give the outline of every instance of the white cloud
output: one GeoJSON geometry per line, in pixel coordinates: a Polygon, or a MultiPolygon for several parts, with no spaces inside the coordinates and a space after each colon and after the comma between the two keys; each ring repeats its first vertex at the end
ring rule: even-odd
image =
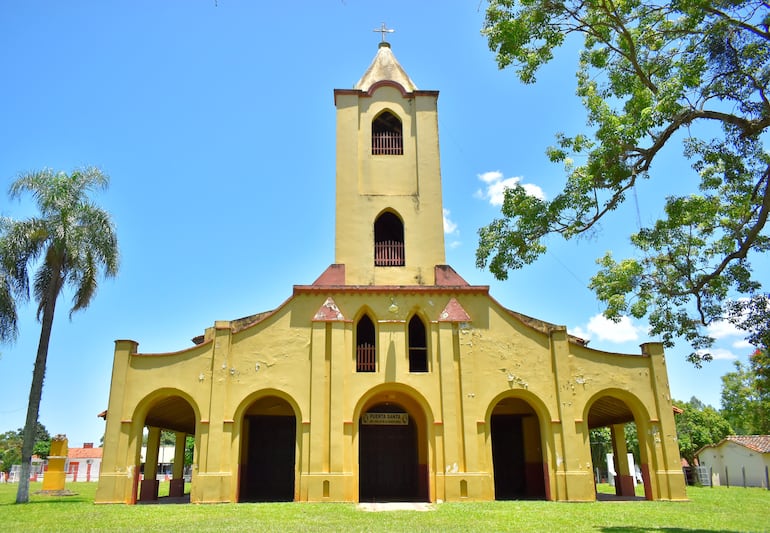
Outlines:
{"type": "Polygon", "coordinates": [[[597,314],[590,319],[585,329],[579,326],[572,329],[571,334],[589,341],[594,334],[601,341],[607,341],[613,343],[622,343],[639,339],[639,333],[643,328],[634,325],[631,321],[629,317],[623,317],[617,322],[608,319],[601,314],[597,314]]]}
{"type": "Polygon", "coordinates": [[[525,183],[526,184],[521,184],[522,188],[526,191],[529,196],[535,197],[541,200],[545,200],[545,194],[543,190],[538,186],[533,184],[525,183]]]}
{"type": "Polygon", "coordinates": [[[459,247],[462,244],[461,241],[451,241],[449,245],[449,246],[451,249],[455,249],[459,247]]]}
{"type": "Polygon", "coordinates": [[[451,213],[449,209],[443,208],[443,226],[445,234],[453,234],[457,233],[457,224],[448,218],[451,213]]]}
{"type": "Polygon", "coordinates": [[[520,176],[505,178],[502,172],[498,171],[489,171],[478,175],[478,179],[486,184],[486,190],[479,189],[474,193],[474,197],[482,199],[488,200],[491,205],[498,206],[502,205],[504,200],[504,194],[506,189],[518,186],[522,187],[528,195],[544,200],[545,196],[544,192],[539,186],[528,183],[521,183],[523,178],[520,176]]]}
{"type": "Polygon", "coordinates": [[[574,328],[569,331],[570,334],[575,336],[584,340],[590,340],[591,336],[590,333],[589,333],[579,326],[574,328]]]}
{"type": "Polygon", "coordinates": [[[716,339],[721,339],[726,337],[739,336],[745,336],[745,332],[743,332],[730,322],[726,321],[715,321],[708,325],[707,329],[710,336],[716,339]]]}
{"type": "Polygon", "coordinates": [[[489,171],[478,175],[478,178],[486,183],[491,183],[496,182],[502,180],[504,176],[503,176],[502,172],[498,171],[489,171]]]}
{"type": "Polygon", "coordinates": [[[738,357],[734,353],[729,350],[722,348],[715,348],[708,350],[699,350],[697,353],[700,355],[707,353],[710,353],[714,361],[715,360],[736,360],[738,357]]]}
{"type": "Polygon", "coordinates": [[[745,339],[744,339],[739,340],[732,343],[732,347],[739,350],[748,350],[750,351],[754,349],[752,345],[749,341],[745,339]]]}

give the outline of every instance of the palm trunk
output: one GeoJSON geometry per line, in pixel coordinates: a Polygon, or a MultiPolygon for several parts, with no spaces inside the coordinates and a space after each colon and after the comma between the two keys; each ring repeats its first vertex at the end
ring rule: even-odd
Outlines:
{"type": "Polygon", "coordinates": [[[30,391],[27,414],[23,434],[23,439],[21,457],[21,469],[16,503],[29,503],[29,485],[31,469],[31,459],[37,435],[38,418],[46,367],[50,337],[52,329],[56,301],[61,283],[59,272],[55,272],[55,276],[52,276],[51,284],[43,310],[41,325],[41,331],[30,391]]]}

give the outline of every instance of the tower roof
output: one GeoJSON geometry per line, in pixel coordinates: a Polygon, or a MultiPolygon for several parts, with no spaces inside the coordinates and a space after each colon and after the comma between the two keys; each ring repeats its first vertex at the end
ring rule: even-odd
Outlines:
{"type": "Polygon", "coordinates": [[[390,43],[384,41],[379,44],[378,51],[373,61],[359,81],[355,84],[354,88],[363,91],[368,91],[375,83],[386,80],[392,81],[401,85],[406,91],[411,92],[417,90],[417,87],[409,77],[399,63],[392,52],[390,47],[390,43]]]}

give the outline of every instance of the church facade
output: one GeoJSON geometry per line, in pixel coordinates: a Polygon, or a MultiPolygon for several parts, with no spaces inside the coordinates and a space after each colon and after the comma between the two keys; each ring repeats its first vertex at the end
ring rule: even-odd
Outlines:
{"type": "MultiPolygon", "coordinates": [[[[337,155],[335,261],[312,285],[295,285],[291,297],[274,310],[231,321],[217,321],[187,349],[172,353],[143,354],[134,340],[116,340],[97,503],[132,503],[159,498],[156,467],[161,428],[177,433],[177,452],[169,494],[180,497],[184,490],[182,463],[185,436],[195,437],[190,496],[192,503],[254,501],[451,501],[532,498],[563,501],[594,501],[596,493],[588,430],[610,426],[615,457],[626,456],[624,429],[629,421],[636,423],[645,498],[675,500],[686,499],[663,350],[659,343],[642,344],[639,355],[595,351],[561,327],[508,310],[491,297],[487,286],[471,286],[445,262],[437,110],[438,91],[418,90],[384,41],[367,71],[353,89],[335,89],[337,155]],[[140,475],[140,453],[144,429],[148,429],[146,466],[140,475]]],[[[616,465],[618,495],[633,495],[633,474],[623,460],[616,465]]]]}

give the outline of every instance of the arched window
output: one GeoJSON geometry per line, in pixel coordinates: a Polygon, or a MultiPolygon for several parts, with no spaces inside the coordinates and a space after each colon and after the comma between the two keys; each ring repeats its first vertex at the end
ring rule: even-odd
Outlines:
{"type": "Polygon", "coordinates": [[[402,124],[398,117],[389,111],[384,111],[376,116],[372,123],[372,155],[403,155],[403,147],[402,124]]]}
{"type": "Polygon", "coordinates": [[[366,313],[359,320],[356,327],[356,372],[375,372],[376,368],[376,356],[375,325],[366,313]]]}
{"type": "Polygon", "coordinates": [[[428,357],[426,329],[422,320],[415,314],[409,322],[408,327],[409,370],[411,372],[428,372],[428,357]]]}
{"type": "Polygon", "coordinates": [[[404,228],[401,219],[393,213],[389,212],[385,212],[378,217],[374,224],[374,260],[375,266],[405,266],[404,236],[404,228]]]}

